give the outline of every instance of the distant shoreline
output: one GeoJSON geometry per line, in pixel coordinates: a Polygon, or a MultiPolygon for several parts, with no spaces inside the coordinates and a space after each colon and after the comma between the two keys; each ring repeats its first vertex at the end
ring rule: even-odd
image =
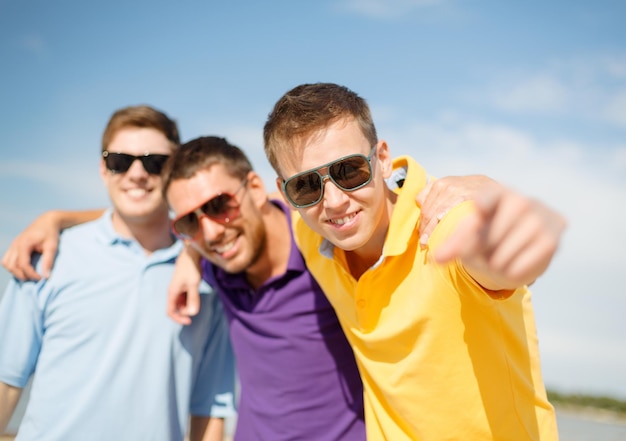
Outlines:
{"type": "Polygon", "coordinates": [[[580,419],[598,422],[622,425],[626,426],[626,413],[619,411],[611,410],[588,406],[583,406],[574,404],[560,403],[552,403],[554,406],[557,413],[580,419]]]}
{"type": "Polygon", "coordinates": [[[548,400],[552,403],[554,407],[582,419],[592,420],[600,422],[613,422],[617,424],[626,424],[626,401],[614,397],[582,394],[578,393],[562,393],[547,389],[548,400]]]}

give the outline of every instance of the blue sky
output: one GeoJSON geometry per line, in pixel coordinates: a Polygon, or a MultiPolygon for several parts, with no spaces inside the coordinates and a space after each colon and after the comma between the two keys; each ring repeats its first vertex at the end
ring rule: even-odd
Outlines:
{"type": "MultiPolygon", "coordinates": [[[[274,176],[262,153],[262,124],[275,101],[286,91],[299,83],[329,81],[346,85],[369,100],[381,139],[387,139],[394,154],[411,154],[434,175],[484,173],[556,207],[569,218],[569,228],[551,268],[533,287],[545,382],[549,387],[566,392],[603,393],[626,399],[626,289],[623,282],[626,260],[626,5],[621,1],[500,2],[447,0],[194,1],[112,1],[95,3],[82,1],[0,0],[0,186],[0,250],[5,251],[13,237],[42,211],[53,208],[94,208],[109,203],[98,176],[100,135],[110,114],[119,107],[147,102],[178,119],[184,141],[208,133],[225,136],[245,150],[272,190],[274,176]]],[[[6,285],[9,273],[0,269],[0,285],[6,285]]]]}

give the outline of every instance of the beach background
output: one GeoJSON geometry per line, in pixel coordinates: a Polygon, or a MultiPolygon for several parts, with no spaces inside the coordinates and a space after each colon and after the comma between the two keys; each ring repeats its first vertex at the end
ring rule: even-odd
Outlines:
{"type": "MultiPolygon", "coordinates": [[[[560,393],[578,393],[626,400],[626,291],[623,287],[626,249],[626,2],[611,0],[570,0],[509,2],[445,0],[357,0],[205,2],[186,0],[175,4],[161,0],[114,0],[104,3],[0,0],[0,134],[0,253],[7,249],[13,237],[43,211],[55,208],[75,209],[107,206],[108,201],[98,176],[99,138],[110,113],[122,106],[145,103],[158,107],[178,120],[184,141],[202,135],[222,135],[245,150],[271,190],[275,176],[262,152],[262,125],[275,100],[299,83],[325,81],[343,83],[369,100],[380,137],[388,141],[393,155],[411,154],[433,175],[485,173],[560,210],[570,221],[560,249],[549,270],[532,287],[545,386],[560,393]]],[[[568,412],[561,426],[588,419],[568,412]]],[[[10,274],[1,269],[0,286],[7,284],[10,274]]]]}

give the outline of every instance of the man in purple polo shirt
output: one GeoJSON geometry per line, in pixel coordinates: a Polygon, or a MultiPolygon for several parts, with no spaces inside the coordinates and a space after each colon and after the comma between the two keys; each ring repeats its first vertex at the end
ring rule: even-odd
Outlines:
{"type": "Polygon", "coordinates": [[[365,440],[362,385],[353,354],[330,304],[308,270],[292,236],[289,210],[279,201],[269,201],[261,177],[254,172],[245,154],[222,138],[202,136],[179,147],[164,171],[164,194],[176,216],[172,224],[173,231],[202,255],[202,275],[219,293],[229,322],[230,334],[237,361],[241,390],[235,440],[365,440]]]}

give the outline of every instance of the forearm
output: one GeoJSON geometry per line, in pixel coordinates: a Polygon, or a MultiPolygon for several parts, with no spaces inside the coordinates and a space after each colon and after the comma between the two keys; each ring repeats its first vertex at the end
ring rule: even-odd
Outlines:
{"type": "Polygon", "coordinates": [[[47,217],[49,222],[57,226],[59,230],[60,230],[94,220],[101,216],[105,210],[103,209],[95,209],[93,210],[74,211],[62,210],[52,210],[43,214],[42,217],[47,217]]]}
{"type": "Polygon", "coordinates": [[[191,416],[190,429],[189,441],[223,441],[224,437],[224,419],[222,418],[205,417],[197,416],[191,416]]]}
{"type": "Polygon", "coordinates": [[[4,383],[0,382],[0,434],[4,433],[11,417],[13,414],[21,395],[22,389],[8,385],[4,383]]]}

